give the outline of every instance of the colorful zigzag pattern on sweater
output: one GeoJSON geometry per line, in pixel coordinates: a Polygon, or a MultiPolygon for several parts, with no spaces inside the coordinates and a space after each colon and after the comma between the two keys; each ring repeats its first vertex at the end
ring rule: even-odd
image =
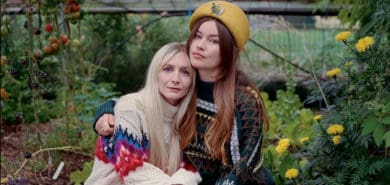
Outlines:
{"type": "MultiPolygon", "coordinates": [[[[136,138],[127,128],[123,129],[120,124],[119,126],[115,131],[113,136],[107,137],[99,136],[97,142],[96,146],[95,155],[98,159],[106,163],[111,163],[114,167],[115,171],[119,174],[122,179],[128,175],[131,171],[135,171],[137,167],[143,166],[143,162],[149,162],[150,151],[150,147],[148,137],[143,133],[141,138],[136,138]]],[[[197,172],[197,169],[189,163],[182,161],[181,160],[180,167],[193,172],[197,172]]]]}
{"type": "Polygon", "coordinates": [[[132,133],[127,130],[129,129],[123,129],[120,125],[116,129],[113,136],[107,137],[99,136],[96,146],[95,156],[100,160],[106,163],[111,163],[114,167],[116,171],[120,176],[122,178],[128,175],[130,171],[134,171],[138,167],[142,166],[144,161],[147,162],[149,161],[150,148],[149,141],[144,133],[141,138],[135,138],[132,133]]]}

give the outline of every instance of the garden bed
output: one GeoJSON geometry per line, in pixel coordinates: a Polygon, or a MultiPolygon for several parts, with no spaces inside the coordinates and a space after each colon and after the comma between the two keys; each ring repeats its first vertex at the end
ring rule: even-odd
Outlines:
{"type": "MultiPolygon", "coordinates": [[[[8,184],[19,184],[17,185],[26,184],[59,184],[63,185],[70,184],[70,174],[75,171],[81,170],[85,162],[93,160],[92,154],[88,156],[84,154],[75,152],[60,152],[56,151],[55,154],[59,153],[61,154],[53,157],[53,165],[51,168],[46,166],[42,170],[34,169],[34,167],[39,167],[37,160],[46,164],[47,160],[41,155],[33,156],[26,164],[17,175],[18,178],[10,179],[13,183],[8,184]],[[52,180],[52,177],[59,163],[59,160],[64,161],[65,163],[64,167],[56,180],[52,180]]],[[[22,164],[25,159],[25,150],[23,146],[24,134],[23,129],[29,129],[33,130],[38,126],[23,124],[11,125],[2,123],[1,128],[1,154],[2,158],[1,175],[2,183],[5,177],[12,175],[8,173],[14,173],[22,164]],[[11,164],[8,166],[3,166],[3,165],[11,164]],[[8,171],[12,169],[12,172],[8,171]]],[[[42,131],[50,130],[52,124],[48,123],[40,124],[38,128],[42,131]]],[[[54,151],[50,153],[54,155],[54,151]]],[[[32,153],[37,151],[31,151],[32,153]]]]}

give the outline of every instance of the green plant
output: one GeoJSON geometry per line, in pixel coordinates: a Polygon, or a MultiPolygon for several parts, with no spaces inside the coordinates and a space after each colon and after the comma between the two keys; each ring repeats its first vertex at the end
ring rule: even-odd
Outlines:
{"type": "Polygon", "coordinates": [[[323,8],[329,6],[329,4],[336,5],[341,8],[338,15],[339,18],[343,24],[347,24],[351,27],[357,24],[361,25],[359,32],[364,35],[373,32],[381,33],[390,31],[390,22],[388,13],[390,10],[390,2],[386,0],[378,0],[374,1],[368,0],[355,1],[347,0],[317,0],[319,7],[323,8]]]}
{"type": "Polygon", "coordinates": [[[27,127],[23,130],[23,149],[29,157],[23,163],[21,167],[17,168],[18,163],[13,161],[12,166],[2,162],[2,168],[7,167],[6,175],[10,177],[9,184],[19,179],[21,171],[40,172],[47,169],[50,174],[51,165],[61,160],[63,153],[55,152],[50,150],[68,150],[80,153],[87,152],[91,155],[96,135],[91,128],[95,108],[109,98],[117,96],[118,92],[113,91],[114,85],[107,83],[96,83],[94,79],[99,66],[85,59],[85,53],[95,53],[95,51],[88,51],[85,47],[81,25],[84,15],[80,8],[82,1],[74,0],[65,2],[44,0],[45,1],[29,1],[25,6],[27,13],[19,15],[2,15],[2,21],[4,16],[7,23],[7,34],[2,33],[1,42],[1,124],[10,124],[21,123],[25,124],[34,123],[34,127],[27,127]],[[42,122],[48,122],[46,131],[40,127],[42,122]],[[31,160],[31,151],[38,151],[39,155],[33,152],[31,160]],[[29,11],[33,9],[38,11],[29,11]],[[64,13],[64,17],[60,16],[64,13]]]}
{"type": "Polygon", "coordinates": [[[75,171],[70,174],[70,182],[75,184],[76,185],[80,185],[84,183],[85,181],[89,176],[92,171],[93,165],[93,161],[89,161],[84,163],[82,171],[78,170],[79,171],[75,171]]]}
{"type": "Polygon", "coordinates": [[[91,27],[84,27],[83,30],[88,33],[90,33],[89,37],[97,39],[85,41],[84,45],[92,51],[99,51],[98,53],[92,52],[88,52],[84,55],[93,63],[99,66],[95,80],[98,82],[111,82],[119,84],[115,90],[125,93],[137,90],[141,87],[144,80],[147,67],[153,56],[154,52],[164,44],[173,41],[180,42],[185,40],[188,30],[184,27],[186,19],[182,17],[170,17],[142,14],[131,14],[127,15],[123,14],[117,15],[103,15],[85,16],[85,23],[91,27]],[[175,32],[167,31],[175,26],[175,32]],[[110,25],[109,30],[106,26],[110,25]]]}
{"type": "Polygon", "coordinates": [[[314,184],[385,184],[388,179],[384,175],[390,168],[389,152],[388,154],[390,129],[389,125],[390,111],[388,103],[390,96],[389,82],[390,76],[388,69],[390,65],[389,59],[390,55],[389,50],[390,46],[388,40],[380,34],[372,36],[362,36],[358,34],[352,38],[352,32],[342,32],[334,38],[344,45],[350,54],[333,70],[327,71],[328,81],[319,83],[320,88],[313,92],[315,97],[325,99],[328,105],[323,112],[324,118],[315,128],[315,132],[319,134],[315,139],[315,143],[309,146],[305,157],[309,160],[304,169],[303,176],[305,180],[301,183],[314,184]],[[321,95],[319,89],[323,90],[321,95]]]}
{"type": "Polygon", "coordinates": [[[277,90],[277,99],[273,101],[268,100],[268,95],[265,93],[262,94],[270,123],[270,128],[266,135],[267,140],[265,142],[264,147],[264,166],[270,169],[277,184],[285,184],[293,183],[295,179],[289,179],[285,177],[287,171],[292,168],[298,169],[306,163],[305,155],[307,144],[313,140],[314,134],[311,128],[313,123],[313,113],[310,109],[303,108],[303,104],[294,92],[295,86],[292,82],[288,82],[286,91],[282,90],[277,90]]]}

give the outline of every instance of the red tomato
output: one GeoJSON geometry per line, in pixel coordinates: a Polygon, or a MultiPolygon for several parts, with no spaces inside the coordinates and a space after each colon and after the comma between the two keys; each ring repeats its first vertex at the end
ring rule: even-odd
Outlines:
{"type": "Polygon", "coordinates": [[[67,35],[61,35],[60,37],[62,44],[65,44],[63,45],[67,44],[69,39],[68,39],[67,35]]]}
{"type": "Polygon", "coordinates": [[[45,26],[45,30],[48,32],[54,31],[53,30],[53,25],[49,23],[48,22],[45,26]]]}

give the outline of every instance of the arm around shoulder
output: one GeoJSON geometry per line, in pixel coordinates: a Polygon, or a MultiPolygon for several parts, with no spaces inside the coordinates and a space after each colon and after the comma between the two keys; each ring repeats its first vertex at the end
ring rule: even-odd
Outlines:
{"type": "Polygon", "coordinates": [[[98,133],[95,127],[97,122],[102,115],[106,114],[110,114],[114,115],[114,107],[116,103],[116,100],[112,99],[110,99],[106,101],[106,102],[99,106],[95,112],[95,115],[93,124],[93,128],[96,133],[98,133]]]}

